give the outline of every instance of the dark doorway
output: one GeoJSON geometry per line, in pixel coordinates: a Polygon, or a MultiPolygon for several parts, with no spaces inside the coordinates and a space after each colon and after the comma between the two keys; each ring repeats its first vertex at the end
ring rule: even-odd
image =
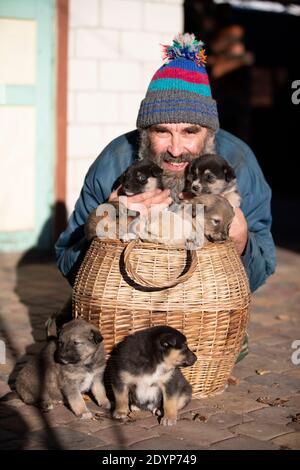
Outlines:
{"type": "MultiPolygon", "coordinates": [[[[298,215],[300,210],[300,190],[298,180],[297,160],[299,156],[300,104],[292,103],[293,82],[300,79],[299,61],[300,53],[300,16],[289,14],[234,7],[227,3],[217,4],[212,1],[185,0],[185,31],[194,32],[197,37],[204,40],[208,54],[213,54],[214,41],[220,36],[220,32],[233,25],[239,25],[244,31],[243,39],[245,50],[252,55],[252,60],[247,65],[247,77],[241,75],[233,74],[217,86],[211,78],[213,96],[222,104],[223,110],[219,107],[221,127],[233,133],[247,142],[254,152],[273,191],[272,209],[273,213],[273,235],[277,245],[300,252],[300,244],[298,215]],[[242,91],[242,82],[245,86],[241,94],[248,95],[243,103],[238,98],[235,110],[237,119],[229,108],[230,100],[223,99],[222,91],[226,90],[227,95],[237,91],[233,88],[240,86],[242,91]]],[[[298,2],[280,2],[285,5],[298,2]]]]}

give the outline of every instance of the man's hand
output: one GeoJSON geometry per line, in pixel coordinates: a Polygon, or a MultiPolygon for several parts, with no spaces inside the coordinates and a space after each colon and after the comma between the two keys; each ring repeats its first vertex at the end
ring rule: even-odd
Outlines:
{"type": "Polygon", "coordinates": [[[248,237],[248,229],[247,222],[243,213],[240,208],[235,208],[235,215],[231,224],[229,232],[229,236],[231,237],[235,244],[237,252],[241,256],[246,246],[248,237]]]}
{"type": "MultiPolygon", "coordinates": [[[[151,207],[155,205],[157,209],[161,210],[169,206],[173,201],[170,195],[170,190],[163,190],[157,189],[153,191],[148,191],[143,193],[132,196],[122,197],[122,203],[129,209],[140,212],[142,216],[146,214],[150,211],[151,207]]],[[[108,202],[118,201],[119,197],[118,193],[119,187],[110,196],[108,202]]]]}

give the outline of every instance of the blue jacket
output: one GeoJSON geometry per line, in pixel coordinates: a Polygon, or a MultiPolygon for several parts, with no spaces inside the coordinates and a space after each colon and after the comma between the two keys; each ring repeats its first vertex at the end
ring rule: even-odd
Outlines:
{"type": "MultiPolygon", "coordinates": [[[[219,130],[216,136],[217,152],[229,162],[236,172],[239,190],[242,198],[241,208],[247,220],[249,233],[247,246],[242,259],[249,279],[251,291],[255,291],[275,270],[275,248],[270,230],[271,226],[271,217],[270,208],[271,190],[266,182],[256,159],[250,148],[243,142],[224,130],[219,130]]],[[[84,184],[66,229],[60,236],[55,246],[58,268],[73,286],[76,274],[88,248],[88,244],[84,237],[84,225],[90,212],[100,204],[106,201],[112,192],[112,188],[116,180],[137,157],[138,147],[138,131],[134,130],[113,140],[102,152],[90,167],[85,178],[84,184]]]]}

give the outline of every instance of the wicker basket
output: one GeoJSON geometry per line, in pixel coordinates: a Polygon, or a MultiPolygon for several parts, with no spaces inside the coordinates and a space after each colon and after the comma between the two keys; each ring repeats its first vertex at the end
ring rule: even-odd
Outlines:
{"type": "Polygon", "coordinates": [[[81,317],[99,327],[104,338],[106,350],[110,352],[113,346],[127,335],[147,327],[166,324],[180,330],[186,335],[189,346],[196,354],[199,360],[191,367],[182,370],[192,386],[194,397],[203,397],[222,392],[237,358],[244,335],[248,319],[250,296],[248,281],[243,266],[231,240],[220,244],[209,244],[196,251],[189,252],[185,250],[163,245],[135,241],[128,244],[115,240],[102,241],[96,238],[92,243],[78,273],[73,292],[73,312],[75,317],[81,317]]]}

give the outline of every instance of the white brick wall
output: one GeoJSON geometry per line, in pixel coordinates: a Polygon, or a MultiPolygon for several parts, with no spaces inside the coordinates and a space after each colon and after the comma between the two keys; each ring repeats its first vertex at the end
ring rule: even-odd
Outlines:
{"type": "Polygon", "coordinates": [[[119,118],[119,96],[117,93],[109,92],[104,92],[86,93],[82,92],[77,94],[76,109],[77,122],[83,125],[87,123],[98,124],[113,123],[117,123],[119,118]]]}
{"type": "Polygon", "coordinates": [[[89,26],[87,27],[97,26],[98,22],[99,10],[99,0],[71,0],[70,5],[69,22],[71,28],[76,27],[89,26]]]}
{"type": "Polygon", "coordinates": [[[102,0],[100,10],[100,25],[104,28],[108,28],[122,30],[126,30],[130,29],[134,30],[138,30],[142,29],[143,11],[143,1],[129,0],[102,0]]]}
{"type": "Polygon", "coordinates": [[[178,30],[178,26],[181,22],[182,14],[182,10],[178,5],[174,4],[164,4],[158,3],[146,2],[145,5],[144,26],[146,31],[170,32],[171,36],[178,30]]]}
{"type": "Polygon", "coordinates": [[[70,0],[68,60],[68,141],[67,206],[69,213],[73,210],[74,204],[80,192],[87,169],[104,147],[117,136],[135,128],[136,119],[140,103],[144,96],[150,80],[154,73],[162,64],[161,44],[171,43],[174,35],[183,30],[183,0],[70,0]]]}
{"type": "Polygon", "coordinates": [[[100,28],[85,28],[76,30],[75,49],[75,56],[78,58],[89,58],[101,60],[119,58],[119,35],[118,31],[110,30],[104,30],[100,28]]]}
{"type": "Polygon", "coordinates": [[[68,76],[69,80],[68,84],[68,88],[70,91],[91,90],[97,90],[97,63],[92,60],[83,60],[71,59],[69,62],[69,71],[68,76]]]}
{"type": "Polygon", "coordinates": [[[121,61],[110,61],[104,62],[100,65],[99,70],[99,85],[102,90],[111,90],[118,91],[122,92],[139,90],[141,89],[142,69],[141,65],[139,63],[132,61],[133,62],[120,60],[121,61]]]}

